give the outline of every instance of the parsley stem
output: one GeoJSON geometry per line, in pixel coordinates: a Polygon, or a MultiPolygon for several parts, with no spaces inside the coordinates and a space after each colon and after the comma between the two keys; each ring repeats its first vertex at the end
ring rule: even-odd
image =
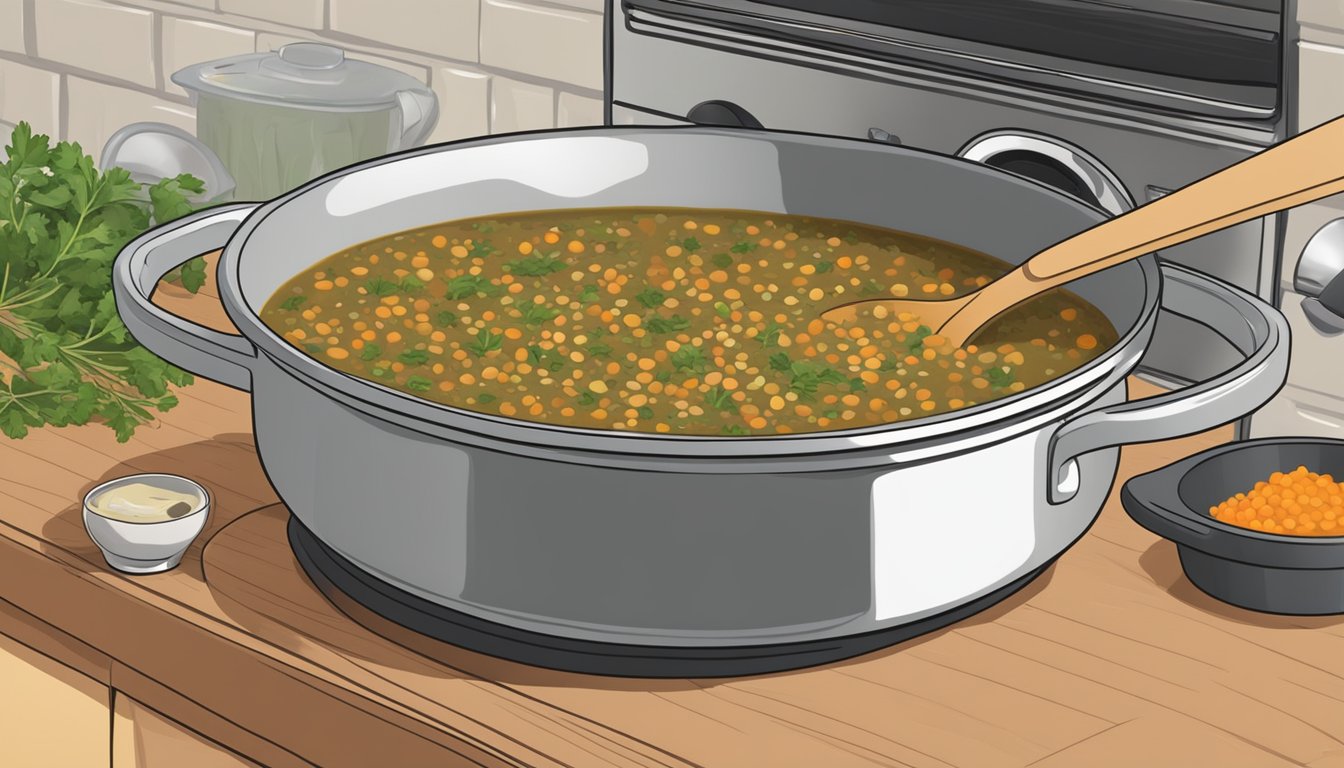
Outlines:
{"type": "Polygon", "coordinates": [[[26,306],[39,303],[58,292],[62,286],[57,284],[45,292],[32,298],[25,298],[27,294],[32,292],[32,288],[17,295],[17,298],[24,300],[4,305],[0,305],[0,310],[11,311],[26,306]]]}

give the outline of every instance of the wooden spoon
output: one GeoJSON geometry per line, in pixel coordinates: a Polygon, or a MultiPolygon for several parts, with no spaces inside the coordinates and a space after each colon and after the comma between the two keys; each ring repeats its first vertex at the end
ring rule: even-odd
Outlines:
{"type": "Polygon", "coordinates": [[[1049,289],[1152,252],[1177,245],[1200,236],[1344,191],[1344,116],[1260,152],[1254,156],[1117,217],[1105,221],[1040,252],[1000,278],[968,294],[946,299],[868,299],[845,304],[823,312],[821,318],[839,323],[855,320],[858,308],[884,305],[893,313],[908,312],[956,346],[963,346],[982,326],[1006,310],[1049,289]]]}

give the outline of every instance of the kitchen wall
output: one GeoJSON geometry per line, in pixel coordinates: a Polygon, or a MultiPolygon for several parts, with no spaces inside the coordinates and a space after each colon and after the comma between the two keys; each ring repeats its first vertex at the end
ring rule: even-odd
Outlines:
{"type": "Polygon", "coordinates": [[[25,119],[39,132],[79,142],[96,159],[110,134],[131,121],[158,121],[194,130],[194,112],[184,92],[169,80],[172,73],[188,64],[255,51],[269,51],[291,41],[324,41],[347,49],[347,55],[396,68],[431,86],[440,99],[441,117],[430,141],[443,141],[472,135],[601,123],[603,0],[0,0],[0,128],[6,138],[11,125],[25,119]]]}
{"type": "MultiPolygon", "coordinates": [[[[1299,0],[1297,7],[1299,33],[1294,54],[1288,58],[1292,72],[1289,80],[1297,85],[1290,99],[1289,128],[1292,132],[1304,131],[1344,113],[1344,83],[1340,80],[1344,71],[1344,0],[1299,0]]],[[[1327,222],[1344,216],[1344,195],[1338,195],[1289,212],[1284,250],[1285,258],[1281,275],[1284,288],[1291,289],[1297,256],[1311,235],[1327,222]]]]}
{"type": "MultiPolygon", "coordinates": [[[[1335,220],[1344,219],[1344,195],[1338,195],[1291,210],[1285,215],[1280,282],[1280,306],[1289,321],[1293,347],[1288,384],[1251,419],[1250,437],[1284,435],[1344,437],[1344,389],[1340,385],[1339,368],[1340,339],[1335,333],[1315,327],[1301,308],[1304,297],[1295,290],[1294,281],[1303,248],[1320,229],[1335,220]]],[[[1299,25],[1289,58],[1288,128],[1290,132],[1302,132],[1344,113],[1344,0],[1297,0],[1292,5],[1299,25]]]]}

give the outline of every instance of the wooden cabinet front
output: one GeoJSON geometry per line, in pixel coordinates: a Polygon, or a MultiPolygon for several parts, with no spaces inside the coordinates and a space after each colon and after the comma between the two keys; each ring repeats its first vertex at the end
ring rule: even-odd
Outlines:
{"type": "Polygon", "coordinates": [[[171,719],[118,691],[115,695],[111,761],[112,768],[173,768],[180,766],[195,768],[260,768],[257,764],[211,741],[171,719]]]}
{"type": "Polygon", "coordinates": [[[70,766],[104,767],[109,764],[108,746],[110,737],[109,686],[0,633],[0,685],[5,693],[0,698],[0,765],[36,768],[70,766]]]}

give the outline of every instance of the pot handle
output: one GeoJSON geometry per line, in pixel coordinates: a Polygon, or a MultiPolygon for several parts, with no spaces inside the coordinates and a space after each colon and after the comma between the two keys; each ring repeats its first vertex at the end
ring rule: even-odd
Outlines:
{"type": "Polygon", "coordinates": [[[1162,297],[1168,307],[1179,307],[1182,316],[1217,330],[1244,358],[1240,363],[1210,379],[1179,390],[1084,412],[1063,423],[1052,437],[1049,452],[1047,489],[1050,503],[1063,503],[1073,497],[1079,486],[1077,458],[1086,453],[1123,444],[1152,442],[1195,434],[1240,419],[1269,401],[1286,381],[1289,357],[1289,330],[1284,315],[1264,301],[1224,283],[1171,263],[1162,263],[1162,297]]]}
{"type": "Polygon", "coordinates": [[[396,94],[401,112],[403,130],[397,148],[402,150],[420,146],[428,137],[437,124],[439,116],[439,107],[436,95],[427,89],[408,89],[399,91],[396,94]]]}
{"type": "Polygon", "coordinates": [[[199,255],[220,249],[258,204],[245,203],[219,206],[203,210],[148,231],[126,245],[118,255],[113,266],[112,285],[118,313],[134,338],[153,353],[190,372],[237,389],[249,391],[251,383],[251,361],[256,359],[256,350],[244,337],[211,329],[173,314],[152,303],[151,297],[161,278],[174,268],[199,255]]]}

